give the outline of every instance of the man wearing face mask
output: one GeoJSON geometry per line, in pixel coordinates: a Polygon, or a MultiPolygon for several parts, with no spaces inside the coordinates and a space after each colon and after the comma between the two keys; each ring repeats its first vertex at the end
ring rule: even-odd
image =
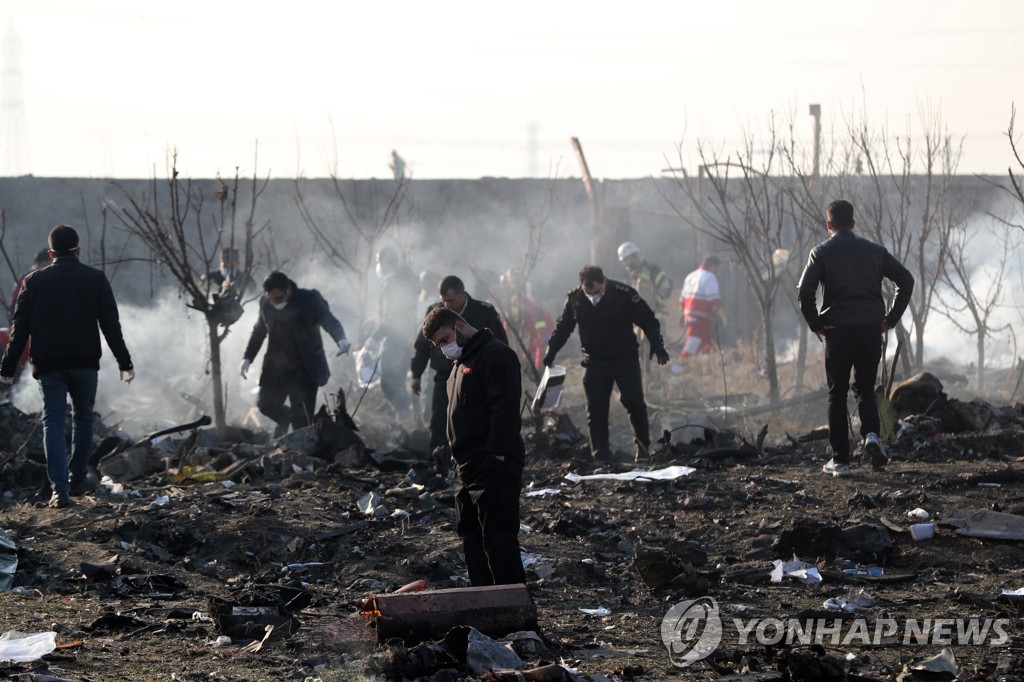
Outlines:
{"type": "Polygon", "coordinates": [[[570,291],[549,343],[543,364],[553,366],[555,357],[578,324],[583,355],[583,382],[592,455],[596,460],[611,460],[609,437],[609,411],[611,394],[614,386],[619,386],[620,401],[627,411],[634,438],[636,461],[646,458],[650,442],[648,416],[644,398],[638,346],[634,325],[642,330],[650,343],[650,356],[663,366],[670,360],[663,341],[660,325],[653,311],[634,288],[619,282],[606,279],[601,268],[594,265],[586,265],[579,272],[580,286],[570,291]]]}
{"type": "Polygon", "coordinates": [[[417,309],[420,286],[418,278],[406,264],[402,263],[397,252],[388,246],[379,250],[376,257],[376,273],[384,280],[379,291],[376,320],[377,326],[364,345],[368,350],[380,354],[379,370],[381,389],[388,401],[394,408],[400,420],[410,419],[412,415],[412,403],[406,382],[407,371],[410,365],[411,355],[408,339],[413,338],[420,318],[417,309]]]}
{"type": "Polygon", "coordinates": [[[521,368],[517,354],[486,329],[476,329],[454,311],[444,307],[436,307],[429,312],[422,326],[422,335],[454,362],[448,381],[447,436],[456,468],[455,493],[457,532],[462,539],[470,582],[474,587],[526,582],[518,540],[519,526],[519,501],[525,457],[525,446],[521,434],[520,404],[522,399],[521,368]]]}
{"type": "MultiPolygon", "coordinates": [[[[414,343],[414,355],[411,362],[412,381],[411,387],[414,394],[421,395],[422,377],[428,365],[435,371],[431,403],[430,437],[429,444],[431,452],[447,443],[446,434],[446,414],[448,402],[446,384],[453,363],[428,340],[419,333],[414,343]]],[[[472,326],[478,329],[488,329],[501,342],[507,344],[508,340],[500,317],[496,309],[488,302],[475,299],[466,291],[463,281],[455,275],[449,275],[441,279],[438,289],[441,300],[428,307],[427,312],[441,306],[456,312],[472,326]]]]}
{"type": "Polygon", "coordinates": [[[259,382],[257,409],[277,424],[274,436],[284,435],[290,427],[298,429],[308,425],[315,410],[318,387],[325,385],[330,375],[320,329],[326,331],[337,344],[339,356],[351,348],[341,324],[331,313],[328,304],[317,290],[300,288],[282,272],[273,272],[264,280],[258,320],[252,330],[241,364],[241,377],[246,379],[250,368],[264,341],[268,341],[259,382]]]}

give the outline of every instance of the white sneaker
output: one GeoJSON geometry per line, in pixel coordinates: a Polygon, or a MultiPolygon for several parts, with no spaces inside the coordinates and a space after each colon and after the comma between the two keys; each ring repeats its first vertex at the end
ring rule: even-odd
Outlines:
{"type": "Polygon", "coordinates": [[[884,467],[888,462],[888,458],[881,440],[877,434],[870,433],[864,438],[863,449],[870,457],[870,461],[873,468],[878,469],[884,467]]]}
{"type": "Polygon", "coordinates": [[[847,464],[837,463],[834,459],[830,459],[822,468],[823,473],[836,477],[844,477],[849,475],[849,467],[847,464]]]}

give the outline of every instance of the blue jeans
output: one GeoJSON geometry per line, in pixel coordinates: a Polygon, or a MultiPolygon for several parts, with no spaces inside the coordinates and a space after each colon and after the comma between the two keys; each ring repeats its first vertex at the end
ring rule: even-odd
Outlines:
{"type": "Polygon", "coordinates": [[[68,492],[70,481],[79,481],[85,478],[93,444],[93,412],[98,380],[97,369],[80,369],[56,370],[40,374],[37,379],[43,397],[43,409],[42,414],[44,449],[47,462],[47,470],[52,489],[57,492],[68,492]],[[72,439],[72,458],[68,465],[65,423],[68,394],[71,398],[73,422],[72,439]]]}

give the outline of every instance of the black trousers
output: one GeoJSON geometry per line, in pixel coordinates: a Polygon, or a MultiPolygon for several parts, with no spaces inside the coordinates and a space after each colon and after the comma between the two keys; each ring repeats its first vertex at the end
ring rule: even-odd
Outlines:
{"type": "Polygon", "coordinates": [[[438,447],[447,445],[447,413],[448,401],[446,381],[448,377],[439,373],[434,375],[431,397],[431,414],[429,426],[429,446],[431,453],[438,447]]]}
{"type": "Polygon", "coordinates": [[[639,355],[625,357],[612,362],[595,362],[589,359],[584,370],[583,382],[592,455],[596,458],[610,457],[609,428],[610,401],[613,387],[618,386],[620,393],[620,402],[627,411],[636,445],[648,448],[650,444],[648,416],[644,395],[639,355]]]}
{"type": "Polygon", "coordinates": [[[858,410],[861,423],[860,433],[862,437],[870,433],[879,433],[880,423],[874,389],[878,367],[881,357],[881,331],[879,326],[834,328],[825,332],[825,366],[828,389],[828,414],[829,438],[836,463],[850,463],[850,451],[847,402],[851,371],[853,371],[853,390],[858,403],[858,410]]]}
{"type": "Polygon", "coordinates": [[[473,457],[467,462],[456,466],[455,506],[457,531],[462,540],[469,577],[472,587],[482,586],[525,583],[525,572],[522,565],[518,536],[520,525],[519,511],[523,466],[508,459],[500,461],[490,454],[483,453],[473,457]]]}
{"type": "Polygon", "coordinates": [[[262,376],[257,401],[257,409],[277,424],[274,436],[280,436],[287,432],[290,424],[293,431],[308,426],[316,409],[317,383],[304,371],[298,370],[293,372],[283,373],[266,373],[262,376]],[[291,405],[285,405],[286,399],[291,405]]]}

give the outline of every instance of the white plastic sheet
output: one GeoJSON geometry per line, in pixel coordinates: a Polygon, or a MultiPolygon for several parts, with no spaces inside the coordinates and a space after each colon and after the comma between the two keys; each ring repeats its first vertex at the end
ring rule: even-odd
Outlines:
{"type": "Polygon", "coordinates": [[[0,635],[0,661],[6,661],[20,663],[34,661],[56,650],[56,632],[52,631],[31,634],[17,631],[9,631],[0,635]]]}
{"type": "Polygon", "coordinates": [[[691,467],[677,465],[651,471],[639,470],[624,473],[608,474],[595,474],[582,476],[574,473],[566,474],[565,479],[575,483],[580,481],[597,480],[638,481],[648,480],[657,481],[671,481],[693,473],[697,470],[691,467]]]}
{"type": "Polygon", "coordinates": [[[806,562],[795,560],[786,562],[779,560],[773,561],[774,567],[770,575],[771,582],[776,583],[781,583],[784,577],[792,578],[804,584],[809,584],[816,585],[822,583],[822,577],[819,572],[817,567],[806,562]]]}

